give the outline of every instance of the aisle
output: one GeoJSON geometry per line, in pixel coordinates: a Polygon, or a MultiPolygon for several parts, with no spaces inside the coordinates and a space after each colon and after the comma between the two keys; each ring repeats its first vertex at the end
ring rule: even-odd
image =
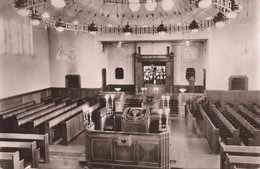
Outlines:
{"type": "Polygon", "coordinates": [[[202,168],[209,169],[218,169],[219,167],[219,155],[216,155],[210,154],[211,152],[209,145],[206,139],[206,138],[198,136],[199,135],[187,134],[187,129],[184,118],[173,118],[171,123],[170,144],[170,160],[171,168],[196,169],[202,168]]]}

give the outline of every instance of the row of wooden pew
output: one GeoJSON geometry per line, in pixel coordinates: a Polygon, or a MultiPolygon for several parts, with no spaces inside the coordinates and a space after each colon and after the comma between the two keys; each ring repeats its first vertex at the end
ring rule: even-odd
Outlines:
{"type": "Polygon", "coordinates": [[[244,169],[248,168],[253,169],[259,169],[260,165],[260,147],[250,146],[241,146],[231,145],[227,145],[222,142],[219,144],[221,145],[220,154],[220,169],[244,169]]]}
{"type": "Polygon", "coordinates": [[[203,103],[199,103],[194,116],[198,116],[197,121],[199,124],[201,132],[204,133],[212,149],[212,153],[220,153],[220,169],[259,169],[260,165],[260,143],[259,122],[259,118],[256,111],[253,112],[253,107],[258,110],[259,106],[257,105],[250,106],[250,107],[243,103],[222,102],[218,102],[214,103],[205,102],[203,103]]]}
{"type": "Polygon", "coordinates": [[[48,134],[41,135],[37,134],[31,134],[9,133],[0,133],[0,166],[3,168],[12,168],[16,169],[25,168],[38,168],[39,166],[39,162],[49,162],[49,145],[48,134]]]}
{"type": "Polygon", "coordinates": [[[40,103],[36,103],[33,101],[4,110],[0,110],[0,168],[39,168],[39,162],[49,162],[49,144],[53,144],[55,142],[61,142],[62,144],[66,144],[74,138],[84,130],[83,121],[83,116],[82,107],[87,104],[88,99],[70,98],[57,98],[47,97],[42,99],[40,103]]]}

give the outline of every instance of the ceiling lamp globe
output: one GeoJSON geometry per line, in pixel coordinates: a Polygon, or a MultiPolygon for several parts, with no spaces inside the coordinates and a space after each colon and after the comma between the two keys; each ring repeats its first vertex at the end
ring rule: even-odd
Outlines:
{"type": "Polygon", "coordinates": [[[125,37],[126,36],[129,36],[133,33],[129,32],[124,32],[125,37]]]}
{"type": "Polygon", "coordinates": [[[58,8],[62,8],[66,6],[66,4],[65,0],[51,0],[51,4],[55,7],[58,8]]]}
{"type": "Polygon", "coordinates": [[[200,0],[198,4],[199,8],[207,8],[212,5],[212,0],[200,0]]]}
{"type": "Polygon", "coordinates": [[[225,26],[225,22],[223,21],[219,21],[215,23],[216,27],[224,27],[225,26]]]}
{"type": "Polygon", "coordinates": [[[30,24],[34,26],[38,26],[40,23],[40,21],[36,19],[31,19],[30,22],[30,24]]]}
{"type": "Polygon", "coordinates": [[[173,8],[174,4],[173,0],[163,0],[161,3],[162,8],[167,11],[171,10],[173,8]]]}
{"type": "Polygon", "coordinates": [[[197,33],[198,31],[198,29],[192,29],[191,32],[193,33],[197,33]]]}
{"type": "Polygon", "coordinates": [[[22,9],[18,9],[17,12],[19,15],[24,16],[24,17],[29,15],[30,13],[30,11],[29,10],[25,8],[20,8],[22,9]]]}
{"type": "Polygon", "coordinates": [[[49,13],[45,12],[42,14],[42,18],[46,19],[50,17],[49,13]]]}
{"type": "Polygon", "coordinates": [[[141,5],[139,2],[139,0],[129,0],[129,7],[132,12],[136,12],[140,9],[141,5]]]}
{"type": "Polygon", "coordinates": [[[56,30],[59,32],[62,32],[66,29],[64,27],[60,26],[55,28],[57,29],[56,30]]]}
{"type": "Polygon", "coordinates": [[[147,0],[146,4],[145,2],[145,6],[147,10],[147,11],[151,11],[155,10],[155,9],[157,6],[157,4],[155,0],[147,0]]]}
{"type": "Polygon", "coordinates": [[[226,16],[227,18],[232,19],[236,17],[237,16],[237,12],[235,11],[231,11],[227,13],[226,16]]]}

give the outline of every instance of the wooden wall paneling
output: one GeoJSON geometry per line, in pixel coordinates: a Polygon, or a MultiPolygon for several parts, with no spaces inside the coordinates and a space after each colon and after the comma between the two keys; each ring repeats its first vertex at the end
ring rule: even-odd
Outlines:
{"type": "Polygon", "coordinates": [[[136,89],[137,91],[134,92],[137,93],[140,91],[141,91],[141,87],[143,87],[143,76],[142,63],[136,61],[135,64],[135,76],[136,74],[135,81],[136,89]]]}

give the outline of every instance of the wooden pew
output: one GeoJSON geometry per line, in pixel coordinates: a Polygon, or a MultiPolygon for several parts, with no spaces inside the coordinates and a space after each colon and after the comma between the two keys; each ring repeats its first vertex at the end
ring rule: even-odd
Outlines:
{"type": "Polygon", "coordinates": [[[24,169],[24,159],[20,160],[20,156],[19,151],[15,151],[17,152],[0,152],[0,168],[3,169],[24,169]]]}
{"type": "Polygon", "coordinates": [[[37,149],[36,141],[30,142],[26,142],[8,141],[0,141],[1,152],[2,151],[10,151],[8,152],[15,150],[20,152],[20,158],[24,158],[25,160],[25,162],[27,162],[31,164],[31,167],[33,167],[37,168],[39,165],[39,151],[41,150],[37,149]],[[24,151],[25,150],[27,151],[24,151]]]}
{"type": "Polygon", "coordinates": [[[254,121],[257,125],[257,126],[260,130],[260,118],[247,109],[242,105],[238,105],[238,110],[240,110],[240,112],[241,112],[246,116],[250,118],[250,120],[254,121]]]}
{"type": "Polygon", "coordinates": [[[8,133],[0,133],[0,141],[36,141],[37,147],[38,148],[40,148],[40,162],[49,162],[49,143],[48,134],[32,134],[8,133]]]}
{"type": "Polygon", "coordinates": [[[219,118],[231,133],[233,137],[231,138],[227,138],[227,144],[230,145],[240,145],[240,134],[239,130],[234,128],[230,123],[219,111],[214,104],[213,106],[212,104],[212,109],[219,118]]]}
{"type": "Polygon", "coordinates": [[[250,146],[243,146],[231,145],[227,145],[222,142],[219,144],[221,145],[220,152],[220,169],[224,169],[225,168],[226,158],[226,154],[233,155],[249,156],[253,156],[260,157],[260,147],[250,146]]]}
{"type": "Polygon", "coordinates": [[[253,138],[249,138],[249,140],[248,145],[251,146],[260,146],[260,130],[256,130],[253,126],[242,117],[234,110],[228,105],[226,105],[225,108],[227,112],[228,112],[239,121],[241,125],[243,125],[252,135],[253,133],[253,138]]]}
{"type": "MultiPolygon", "coordinates": [[[[67,145],[69,141],[70,141],[74,138],[84,130],[84,124],[83,126],[84,121],[83,116],[83,112],[69,119],[68,120],[61,123],[61,130],[62,144],[67,145]]],[[[92,112],[99,108],[100,104],[98,103],[92,106],[92,112]]]]}
{"type": "Polygon", "coordinates": [[[28,122],[33,120],[37,118],[45,115],[51,112],[59,109],[66,106],[66,103],[60,103],[62,104],[55,105],[50,107],[38,112],[33,114],[20,119],[14,121],[14,126],[17,130],[18,132],[18,128],[22,125],[26,124],[28,122]]]}
{"type": "Polygon", "coordinates": [[[33,114],[40,111],[44,110],[50,107],[55,105],[55,102],[51,102],[53,103],[44,104],[44,105],[39,107],[32,110],[26,111],[22,113],[16,115],[13,117],[17,120],[18,119],[20,119],[33,114]]]}
{"type": "Polygon", "coordinates": [[[231,155],[227,154],[226,156],[226,160],[225,169],[231,169],[235,166],[233,165],[237,166],[246,167],[251,169],[254,168],[259,168],[260,166],[260,157],[245,156],[241,156],[231,155]]]}
{"type": "MultiPolygon", "coordinates": [[[[49,143],[52,144],[53,144],[53,140],[55,136],[56,133],[52,130],[50,129],[56,126],[65,120],[70,118],[80,113],[82,113],[82,107],[86,105],[84,104],[82,105],[77,107],[71,110],[69,110],[69,111],[54,118],[48,121],[45,121],[44,124],[44,133],[48,133],[49,135],[49,143]]],[[[57,133],[59,134],[58,131],[57,133]]]]}
{"type": "Polygon", "coordinates": [[[220,137],[219,133],[219,129],[215,127],[215,126],[210,119],[202,107],[202,105],[199,105],[199,110],[203,118],[202,129],[204,130],[201,132],[205,133],[205,135],[211,147],[212,153],[218,153],[220,149],[219,141],[220,137]]]}
{"type": "Polygon", "coordinates": [[[253,105],[253,111],[255,111],[260,117],[260,109],[257,105],[253,105]]]}
{"type": "Polygon", "coordinates": [[[25,107],[16,111],[9,112],[1,115],[2,119],[6,119],[13,116],[21,113],[27,111],[29,111],[42,106],[43,105],[45,104],[43,103],[37,103],[39,104],[35,104],[31,106],[27,107],[25,107]]]}
{"type": "Polygon", "coordinates": [[[35,104],[35,101],[30,101],[32,102],[27,102],[22,104],[8,109],[2,110],[0,111],[0,115],[11,112],[16,110],[20,110],[19,109],[27,107],[35,104]]]}
{"type": "Polygon", "coordinates": [[[73,103],[73,104],[67,106],[59,109],[43,116],[33,120],[33,121],[28,122],[27,125],[28,131],[32,132],[30,133],[36,133],[34,132],[38,133],[40,133],[35,130],[35,127],[37,127],[42,124],[46,121],[51,119],[64,113],[65,112],[70,110],[76,107],[77,105],[77,103],[73,103]]]}

